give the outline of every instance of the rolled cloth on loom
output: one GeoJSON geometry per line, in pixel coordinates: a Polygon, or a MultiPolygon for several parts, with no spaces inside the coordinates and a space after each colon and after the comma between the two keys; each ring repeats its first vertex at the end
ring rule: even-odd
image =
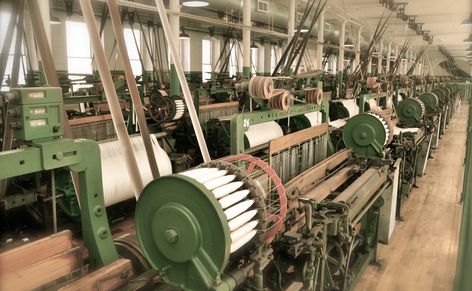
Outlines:
{"type": "Polygon", "coordinates": [[[352,117],[359,114],[359,108],[354,99],[349,99],[341,101],[345,108],[347,109],[349,113],[349,117],[352,117]]]}
{"type": "Polygon", "coordinates": [[[249,126],[249,127],[245,134],[247,140],[250,147],[254,147],[265,143],[273,139],[283,136],[283,132],[281,127],[274,121],[273,121],[263,123],[249,126]]]}
{"type": "MultiPolygon", "coordinates": [[[[108,206],[133,198],[134,195],[127,169],[121,146],[117,140],[99,143],[101,156],[102,176],[105,206],[108,206]]],[[[144,186],[152,180],[152,176],[143,141],[141,136],[132,136],[131,141],[144,186]]],[[[151,139],[160,175],[162,176],[172,174],[172,167],[171,162],[165,151],[160,146],[155,136],[151,134],[151,139]]]]}
{"type": "Polygon", "coordinates": [[[314,112],[312,112],[304,114],[310,122],[310,123],[312,127],[318,125],[322,123],[322,113],[318,111],[314,112]]]}

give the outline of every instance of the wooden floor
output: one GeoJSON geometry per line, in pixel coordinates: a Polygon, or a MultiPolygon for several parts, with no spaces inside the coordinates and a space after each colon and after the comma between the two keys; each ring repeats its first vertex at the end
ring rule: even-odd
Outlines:
{"type": "Polygon", "coordinates": [[[404,222],[398,221],[389,245],[380,245],[378,256],[382,263],[380,267],[371,265],[367,268],[355,290],[360,291],[395,291],[452,290],[452,285],[454,280],[460,223],[461,207],[458,203],[462,187],[463,171],[463,162],[465,151],[467,112],[467,106],[463,105],[451,121],[445,134],[442,138],[438,149],[433,152],[434,159],[428,162],[426,175],[419,178],[418,183],[419,188],[413,190],[403,209],[404,222]]]}

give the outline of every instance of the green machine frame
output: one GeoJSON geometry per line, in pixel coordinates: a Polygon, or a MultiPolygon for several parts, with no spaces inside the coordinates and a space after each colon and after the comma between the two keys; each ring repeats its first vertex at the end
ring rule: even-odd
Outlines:
{"type": "Polygon", "coordinates": [[[280,119],[289,118],[313,112],[320,111],[322,112],[322,121],[327,123],[329,110],[329,101],[324,100],[320,105],[312,104],[297,104],[290,107],[288,111],[276,110],[264,110],[238,114],[233,116],[230,122],[230,129],[231,133],[230,150],[231,154],[237,154],[245,152],[244,135],[247,130],[248,130],[249,126],[266,122],[280,120],[280,119]]]}
{"type": "Polygon", "coordinates": [[[13,130],[13,135],[18,138],[23,139],[28,146],[24,148],[0,152],[0,179],[7,179],[19,176],[45,171],[52,171],[63,168],[71,171],[77,174],[77,186],[80,191],[79,199],[81,207],[82,227],[82,236],[89,253],[90,261],[92,266],[99,266],[108,264],[119,258],[113,242],[105,208],[101,176],[100,152],[98,144],[90,140],[62,138],[63,105],[60,88],[26,88],[24,89],[14,89],[13,93],[9,93],[10,105],[14,110],[8,113],[13,115],[12,123],[7,125],[13,130]]]}

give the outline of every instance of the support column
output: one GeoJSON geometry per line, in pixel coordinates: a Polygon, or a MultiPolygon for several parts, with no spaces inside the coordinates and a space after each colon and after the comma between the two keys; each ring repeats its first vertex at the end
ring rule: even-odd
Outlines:
{"type": "Polygon", "coordinates": [[[251,25],[251,0],[243,0],[243,57],[243,75],[247,78],[249,78],[251,74],[251,56],[250,43],[251,33],[250,29],[251,25]]]}
{"type": "Polygon", "coordinates": [[[212,61],[212,68],[214,72],[220,71],[219,70],[219,64],[217,64],[218,59],[220,55],[220,40],[215,36],[211,38],[212,49],[211,53],[212,61]]]}
{"type": "Polygon", "coordinates": [[[270,76],[272,72],[271,71],[271,67],[272,55],[271,57],[272,52],[271,47],[273,46],[269,43],[265,43],[263,47],[264,47],[264,75],[266,76],[270,76]]]}
{"type": "MultiPolygon", "coordinates": [[[[373,56],[369,58],[368,62],[367,73],[368,75],[372,75],[372,62],[373,56]]],[[[372,41],[373,35],[373,33],[370,38],[372,41]]],[[[375,48],[375,43],[374,46],[375,48]]]]}
{"type": "Polygon", "coordinates": [[[344,20],[341,25],[340,37],[339,42],[339,48],[338,63],[337,68],[338,72],[343,72],[344,68],[344,56],[345,46],[344,48],[345,40],[345,36],[346,20],[344,20]]]}
{"type": "Polygon", "coordinates": [[[337,78],[336,95],[339,99],[339,97],[341,93],[343,81],[344,62],[345,40],[345,36],[346,20],[344,20],[341,25],[340,37],[339,42],[339,52],[338,56],[337,73],[337,78]]]}
{"type": "Polygon", "coordinates": [[[378,65],[377,66],[377,75],[378,75],[382,74],[383,70],[382,62],[383,60],[383,39],[381,39],[379,45],[379,50],[377,58],[378,65]]]}
{"type": "MultiPolygon", "coordinates": [[[[170,0],[169,5],[169,10],[176,12],[174,15],[174,13],[169,15],[169,21],[176,51],[179,52],[180,50],[180,18],[178,14],[180,11],[180,5],[179,0],[170,0]]],[[[170,57],[170,91],[171,95],[180,95],[180,84],[175,67],[174,61],[170,57]]]]}
{"type": "Polygon", "coordinates": [[[190,80],[202,80],[202,42],[203,38],[201,33],[189,32],[190,40],[185,40],[187,45],[189,42],[189,46],[185,45],[185,53],[182,57],[185,61],[189,63],[188,69],[184,66],[184,71],[190,71],[190,80]]]}
{"type": "Polygon", "coordinates": [[[257,57],[257,64],[256,71],[257,75],[263,76],[265,67],[264,68],[265,60],[265,53],[264,44],[260,44],[257,49],[258,50],[257,57]]]}
{"type": "Polygon", "coordinates": [[[323,53],[324,32],[324,19],[325,14],[324,10],[320,13],[318,21],[317,45],[317,49],[316,56],[317,56],[316,61],[317,62],[316,69],[321,70],[325,69],[322,67],[323,53]]]}
{"type": "Polygon", "coordinates": [[[389,72],[390,68],[391,57],[392,53],[391,55],[392,47],[392,42],[389,42],[388,45],[387,55],[386,59],[387,57],[386,68],[386,72],[389,72]]]}
{"type": "Polygon", "coordinates": [[[288,32],[289,33],[287,33],[289,37],[288,41],[290,42],[291,38],[294,36],[295,24],[296,3],[296,0],[290,0],[289,5],[288,26],[287,24],[288,32]]]}
{"type": "Polygon", "coordinates": [[[360,62],[360,53],[361,47],[362,31],[362,27],[359,27],[358,31],[357,32],[357,37],[355,51],[355,59],[354,68],[358,66],[359,66],[360,62]]]}

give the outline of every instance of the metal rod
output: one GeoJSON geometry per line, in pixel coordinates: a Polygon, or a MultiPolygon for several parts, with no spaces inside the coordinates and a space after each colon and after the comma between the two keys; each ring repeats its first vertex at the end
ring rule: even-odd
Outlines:
{"type": "MultiPolygon", "coordinates": [[[[159,15],[164,32],[167,39],[171,55],[175,66],[176,72],[180,81],[184,97],[188,110],[190,117],[197,139],[204,162],[209,162],[211,160],[201,127],[193,102],[190,90],[186,79],[184,73],[182,65],[179,59],[179,55],[175,47],[173,38],[172,33],[164,5],[162,0],[155,0],[158,9],[159,15]]],[[[85,0],[81,0],[82,3],[85,0]]]]}
{"type": "Polygon", "coordinates": [[[53,232],[56,233],[57,233],[57,210],[56,199],[55,172],[54,170],[51,170],[51,189],[52,203],[52,207],[53,225],[53,232]]]}
{"type": "Polygon", "coordinates": [[[143,108],[143,105],[140,98],[136,82],[134,78],[124,37],[123,31],[123,27],[121,22],[117,4],[116,5],[116,0],[109,0],[108,5],[112,24],[117,44],[117,47],[120,55],[132,101],[134,106],[137,117],[137,119],[146,152],[150,166],[152,175],[154,179],[159,177],[159,171],[149,132],[149,130],[143,108]]]}
{"type": "Polygon", "coordinates": [[[106,58],[97,29],[96,23],[90,0],[80,0],[80,4],[88,30],[92,45],[95,54],[99,72],[109,107],[116,133],[123,149],[125,159],[128,171],[131,178],[133,188],[136,199],[139,197],[139,194],[143,187],[142,179],[139,170],[133,150],[130,138],[129,138],[116,91],[114,85],[106,58]]]}

